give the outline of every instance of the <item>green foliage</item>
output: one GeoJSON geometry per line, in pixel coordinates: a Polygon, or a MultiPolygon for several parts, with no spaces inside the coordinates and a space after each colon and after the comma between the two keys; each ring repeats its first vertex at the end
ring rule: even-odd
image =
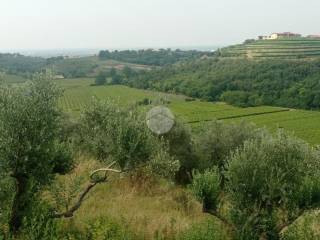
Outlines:
{"type": "Polygon", "coordinates": [[[95,79],[95,85],[105,85],[107,81],[107,76],[104,72],[100,72],[99,74],[95,79]]]}
{"type": "Polygon", "coordinates": [[[285,38],[280,39],[266,40],[258,40],[250,39],[246,40],[243,44],[239,44],[227,47],[221,49],[222,56],[227,57],[237,57],[258,59],[265,58],[273,59],[277,58],[288,59],[302,59],[300,58],[308,59],[318,57],[320,54],[320,43],[319,39],[301,38],[285,38]]]}
{"type": "Polygon", "coordinates": [[[207,60],[196,60],[169,66],[147,72],[141,72],[137,77],[133,77],[128,83],[130,86],[147,89],[154,89],[167,92],[183,93],[191,97],[200,98],[207,100],[216,101],[222,100],[235,105],[243,107],[261,105],[272,105],[296,108],[315,109],[320,109],[319,100],[320,86],[318,81],[320,64],[318,60],[307,61],[278,59],[253,61],[246,59],[231,59],[215,58],[207,60]]]}
{"type": "Polygon", "coordinates": [[[229,104],[231,104],[240,107],[248,107],[261,105],[261,100],[259,96],[257,94],[243,91],[225,91],[227,92],[223,92],[220,98],[223,101],[229,104]]]}
{"type": "Polygon", "coordinates": [[[50,217],[50,212],[48,206],[43,203],[38,203],[32,207],[27,217],[25,217],[23,226],[23,230],[21,235],[22,239],[31,240],[44,240],[42,239],[51,240],[57,240],[61,239],[59,236],[59,226],[56,220],[50,217]]]}
{"type": "Polygon", "coordinates": [[[54,66],[54,68],[57,74],[60,74],[67,78],[77,78],[87,76],[93,73],[95,68],[99,65],[96,63],[84,57],[82,58],[76,58],[64,59],[57,61],[53,64],[48,66],[54,66]]]}
{"type": "Polygon", "coordinates": [[[118,100],[121,105],[128,105],[137,102],[141,102],[146,97],[155,104],[160,95],[164,99],[168,99],[170,102],[169,107],[175,115],[179,117],[184,123],[190,123],[190,128],[198,128],[197,122],[204,122],[216,119],[226,122],[239,122],[242,120],[255,123],[259,127],[265,127],[272,131],[278,129],[279,127],[289,131],[295,132],[296,136],[305,140],[311,144],[320,144],[320,135],[313,130],[320,128],[320,122],[316,120],[320,117],[320,112],[316,111],[295,110],[291,109],[276,107],[264,106],[245,108],[239,108],[226,104],[201,101],[196,101],[186,102],[184,96],[157,92],[155,91],[136,89],[118,85],[102,87],[96,86],[90,86],[93,79],[74,79],[56,80],[65,90],[64,95],[60,100],[60,106],[68,113],[74,117],[78,117],[85,106],[89,106],[93,95],[100,99],[111,99],[118,100]],[[304,124],[301,124],[302,120],[304,124]]]}
{"type": "Polygon", "coordinates": [[[262,141],[253,140],[245,143],[243,149],[237,151],[231,158],[228,173],[228,188],[235,210],[234,220],[236,225],[240,225],[241,232],[250,225],[248,230],[243,233],[247,234],[250,231],[259,235],[264,232],[272,239],[278,239],[279,230],[281,225],[296,218],[303,210],[311,207],[320,202],[319,195],[320,157],[319,152],[313,149],[303,142],[280,131],[275,137],[265,137],[262,141]]]}
{"type": "Polygon", "coordinates": [[[216,221],[212,220],[206,220],[206,221],[196,224],[195,224],[189,229],[184,232],[178,236],[177,240],[224,240],[228,239],[228,236],[226,232],[222,229],[220,225],[218,225],[216,221]]]}
{"type": "Polygon", "coordinates": [[[122,169],[136,165],[138,165],[144,161],[147,161],[154,148],[152,138],[153,138],[148,129],[144,124],[144,120],[135,109],[122,108],[111,102],[101,102],[94,100],[91,106],[84,113],[80,121],[81,125],[81,140],[84,141],[84,146],[101,160],[112,160],[117,161],[122,169]]]}
{"type": "Polygon", "coordinates": [[[216,211],[217,209],[218,201],[221,190],[220,185],[219,175],[217,169],[215,168],[211,170],[206,170],[202,173],[198,172],[194,172],[193,174],[193,178],[192,183],[190,187],[192,192],[203,205],[203,211],[206,212],[211,210],[216,211]]]}
{"type": "Polygon", "coordinates": [[[0,71],[4,71],[10,74],[15,74],[27,77],[30,77],[30,74],[41,71],[46,65],[46,59],[38,57],[30,57],[24,56],[20,54],[0,54],[0,71]]]}
{"type": "Polygon", "coordinates": [[[177,119],[174,126],[168,133],[163,136],[166,141],[168,142],[168,146],[171,157],[172,156],[180,162],[180,168],[176,175],[175,179],[179,183],[190,183],[191,178],[192,174],[192,170],[197,167],[197,158],[195,152],[194,145],[192,139],[191,130],[177,119]]]}
{"type": "Polygon", "coordinates": [[[199,58],[204,55],[210,55],[210,52],[190,51],[175,50],[167,49],[161,49],[158,51],[151,49],[145,50],[137,50],[139,51],[132,50],[116,51],[118,50],[112,52],[107,50],[99,52],[99,58],[104,60],[111,59],[131,63],[160,66],[172,64],[182,60],[199,58]]]}
{"type": "Polygon", "coordinates": [[[80,140],[83,146],[90,152],[103,161],[116,161],[122,169],[129,169],[151,162],[152,168],[163,167],[167,164],[169,165],[161,171],[167,175],[176,169],[180,165],[168,155],[166,144],[162,143],[157,137],[153,135],[146,125],[144,116],[137,111],[136,107],[130,108],[121,107],[110,101],[105,102],[93,101],[92,106],[85,111],[80,121],[80,140]],[[173,168],[167,172],[169,166],[173,168]]]}
{"type": "Polygon", "coordinates": [[[206,169],[214,167],[217,167],[222,187],[224,186],[225,182],[225,170],[227,169],[229,157],[231,156],[232,152],[243,146],[246,141],[254,139],[258,139],[265,135],[265,131],[257,128],[252,124],[244,122],[240,122],[239,124],[226,124],[219,121],[215,121],[208,124],[203,125],[201,129],[198,134],[199,136],[197,139],[197,151],[200,161],[199,169],[206,169]]]}
{"type": "Polygon", "coordinates": [[[149,163],[148,162],[148,167],[153,175],[158,176],[164,177],[169,179],[173,178],[180,167],[180,162],[170,155],[169,153],[167,144],[164,143],[159,141],[158,145],[159,143],[158,149],[156,149],[149,163]]]}
{"type": "Polygon", "coordinates": [[[39,74],[34,77],[34,80],[20,86],[10,87],[0,86],[0,157],[2,160],[0,164],[0,171],[13,178],[16,182],[16,192],[13,203],[10,224],[12,230],[16,231],[20,226],[27,209],[41,185],[47,184],[51,179],[56,168],[63,169],[57,166],[60,162],[56,160],[61,157],[66,163],[71,161],[70,155],[65,156],[62,152],[67,153],[61,146],[63,144],[59,138],[60,122],[59,113],[57,109],[57,101],[61,92],[52,82],[47,75],[39,74]]]}

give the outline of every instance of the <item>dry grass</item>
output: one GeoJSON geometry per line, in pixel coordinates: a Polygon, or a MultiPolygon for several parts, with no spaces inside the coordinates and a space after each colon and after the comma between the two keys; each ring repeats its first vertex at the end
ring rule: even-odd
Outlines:
{"type": "MultiPolygon", "coordinates": [[[[163,180],[157,181],[153,179],[149,178],[142,179],[140,173],[135,176],[121,176],[113,175],[108,183],[102,183],[92,190],[72,219],[63,220],[67,229],[71,225],[80,231],[84,231],[89,223],[101,218],[106,217],[122,224],[126,224],[131,231],[145,239],[152,239],[156,236],[161,236],[162,239],[171,239],[179,233],[189,228],[192,224],[204,221],[208,216],[202,213],[201,205],[193,198],[188,191],[163,180]],[[132,183],[135,178],[137,179],[137,184],[132,183]]],[[[93,160],[81,161],[78,167],[70,174],[59,178],[56,183],[60,186],[58,189],[68,189],[59,193],[56,191],[52,192],[50,197],[57,206],[62,203],[60,195],[65,198],[73,192],[71,185],[75,184],[80,176],[82,182],[81,187],[85,186],[86,182],[82,176],[88,176],[89,172],[98,166],[97,162],[93,160]]],[[[63,209],[64,205],[59,208],[63,209]]]]}

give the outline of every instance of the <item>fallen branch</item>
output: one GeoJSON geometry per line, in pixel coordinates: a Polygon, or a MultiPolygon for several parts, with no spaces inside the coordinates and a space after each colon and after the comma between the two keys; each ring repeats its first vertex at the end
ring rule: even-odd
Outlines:
{"type": "Polygon", "coordinates": [[[68,210],[62,213],[54,213],[52,216],[52,218],[69,218],[73,217],[75,211],[76,211],[80,208],[83,201],[85,197],[97,184],[106,182],[107,180],[107,174],[108,172],[121,173],[121,171],[120,170],[112,169],[110,168],[117,162],[113,162],[106,168],[97,169],[90,174],[90,178],[91,182],[82,193],[79,198],[75,205],[68,210]],[[93,180],[93,176],[99,172],[105,172],[105,174],[103,178],[99,180],[93,180]]]}

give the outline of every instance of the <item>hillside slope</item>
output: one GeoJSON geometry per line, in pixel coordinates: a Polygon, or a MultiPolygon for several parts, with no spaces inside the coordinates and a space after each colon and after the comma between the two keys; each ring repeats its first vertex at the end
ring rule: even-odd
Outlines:
{"type": "Polygon", "coordinates": [[[297,38],[299,39],[288,39],[266,40],[250,41],[246,43],[232,46],[221,49],[221,55],[225,57],[235,57],[258,58],[311,58],[320,56],[320,39],[297,38]]]}
{"type": "Polygon", "coordinates": [[[201,98],[212,101],[224,101],[231,104],[243,107],[262,105],[269,105],[295,108],[316,109],[320,109],[320,62],[319,58],[312,60],[267,59],[255,60],[239,58],[214,58],[214,59],[191,61],[184,64],[179,64],[141,74],[137,78],[131,79],[130,86],[141,88],[152,89],[169,92],[182,93],[192,97],[201,98]]]}

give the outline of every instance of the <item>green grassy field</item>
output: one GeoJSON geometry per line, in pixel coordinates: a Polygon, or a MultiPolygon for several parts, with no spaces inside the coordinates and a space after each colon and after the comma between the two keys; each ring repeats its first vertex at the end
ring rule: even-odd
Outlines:
{"type": "Polygon", "coordinates": [[[23,77],[15,75],[5,74],[4,73],[3,80],[3,81],[10,84],[15,83],[20,83],[25,81],[25,79],[23,77]]]}
{"type": "Polygon", "coordinates": [[[305,58],[320,57],[320,40],[317,39],[299,38],[296,39],[289,39],[267,40],[261,40],[250,43],[236,45],[224,48],[221,51],[223,56],[230,57],[237,57],[260,58],[274,58],[278,57],[285,58],[305,58]]]}
{"type": "Polygon", "coordinates": [[[320,144],[320,112],[316,111],[297,110],[277,107],[264,106],[245,108],[240,108],[221,103],[215,103],[196,101],[186,102],[184,96],[162,93],[151,91],[130,88],[125,86],[89,86],[93,83],[93,79],[88,78],[84,79],[77,79],[57,80],[57,83],[65,89],[64,96],[60,99],[60,104],[63,110],[75,116],[79,116],[82,109],[89,104],[93,97],[100,99],[113,99],[124,105],[133,104],[146,98],[154,100],[160,99],[164,99],[170,102],[169,106],[177,117],[187,124],[191,124],[191,126],[195,126],[201,122],[210,121],[216,119],[228,122],[236,122],[244,120],[252,122],[261,127],[266,127],[271,130],[282,128],[294,133],[299,137],[307,141],[312,144],[320,144]]]}

